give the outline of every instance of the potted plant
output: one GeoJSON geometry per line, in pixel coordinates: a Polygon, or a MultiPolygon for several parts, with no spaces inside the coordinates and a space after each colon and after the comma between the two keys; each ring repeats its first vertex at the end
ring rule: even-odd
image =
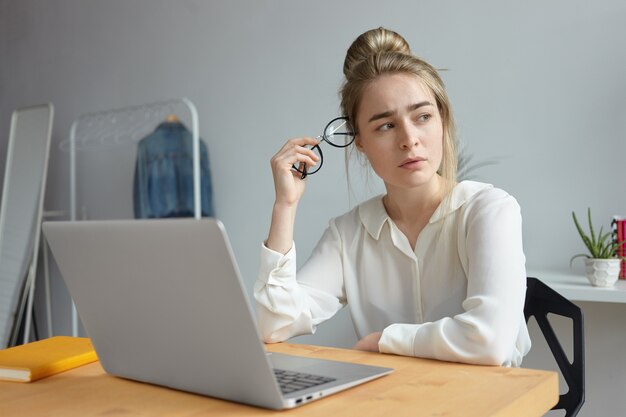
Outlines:
{"type": "Polygon", "coordinates": [[[591,219],[591,212],[589,207],[588,209],[589,235],[582,229],[574,212],[572,214],[575,225],[582,240],[589,251],[589,254],[579,254],[572,257],[570,261],[570,267],[573,260],[578,257],[585,257],[586,275],[593,286],[604,287],[608,287],[614,285],[618,278],[620,270],[620,258],[616,257],[616,253],[618,248],[622,242],[614,242],[612,236],[612,232],[603,233],[602,226],[596,236],[591,219]]]}

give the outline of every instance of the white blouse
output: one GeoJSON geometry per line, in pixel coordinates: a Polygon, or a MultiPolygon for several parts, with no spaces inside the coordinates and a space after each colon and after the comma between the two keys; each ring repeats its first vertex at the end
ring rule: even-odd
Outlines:
{"type": "Polygon", "coordinates": [[[492,185],[463,180],[452,190],[448,204],[442,202],[419,235],[413,251],[406,237],[388,216],[380,196],[368,200],[347,213],[332,220],[308,260],[296,274],[296,255],[295,244],[285,256],[262,246],[260,272],[253,292],[258,304],[259,327],[265,342],[278,342],[297,335],[314,333],[317,325],[332,317],[343,306],[348,304],[357,336],[361,338],[373,332],[383,331],[378,347],[381,352],[474,364],[519,366],[531,345],[523,313],[526,287],[525,257],[523,251],[520,207],[512,196],[492,185]]]}

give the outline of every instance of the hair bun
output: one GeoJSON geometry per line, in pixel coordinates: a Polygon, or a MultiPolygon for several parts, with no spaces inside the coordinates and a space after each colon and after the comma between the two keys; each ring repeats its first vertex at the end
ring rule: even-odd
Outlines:
{"type": "Polygon", "coordinates": [[[360,35],[352,44],[347,51],[343,68],[344,75],[348,78],[353,68],[370,57],[370,56],[386,52],[397,52],[407,54],[411,53],[409,45],[405,39],[397,33],[391,30],[380,27],[379,28],[370,30],[360,35]]]}

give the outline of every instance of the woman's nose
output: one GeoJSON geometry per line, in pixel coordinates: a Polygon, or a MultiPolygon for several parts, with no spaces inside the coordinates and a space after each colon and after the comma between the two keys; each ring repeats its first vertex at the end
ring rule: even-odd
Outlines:
{"type": "Polygon", "coordinates": [[[419,136],[419,131],[416,127],[411,125],[412,124],[402,123],[397,131],[399,136],[398,138],[401,149],[409,149],[416,146],[420,143],[419,136]]]}

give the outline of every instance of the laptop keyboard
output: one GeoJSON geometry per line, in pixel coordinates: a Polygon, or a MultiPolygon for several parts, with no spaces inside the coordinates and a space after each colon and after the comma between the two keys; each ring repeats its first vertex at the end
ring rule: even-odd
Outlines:
{"type": "Polygon", "coordinates": [[[301,373],[278,369],[274,369],[275,375],[283,394],[287,394],[312,387],[334,381],[337,379],[306,373],[301,373]]]}

